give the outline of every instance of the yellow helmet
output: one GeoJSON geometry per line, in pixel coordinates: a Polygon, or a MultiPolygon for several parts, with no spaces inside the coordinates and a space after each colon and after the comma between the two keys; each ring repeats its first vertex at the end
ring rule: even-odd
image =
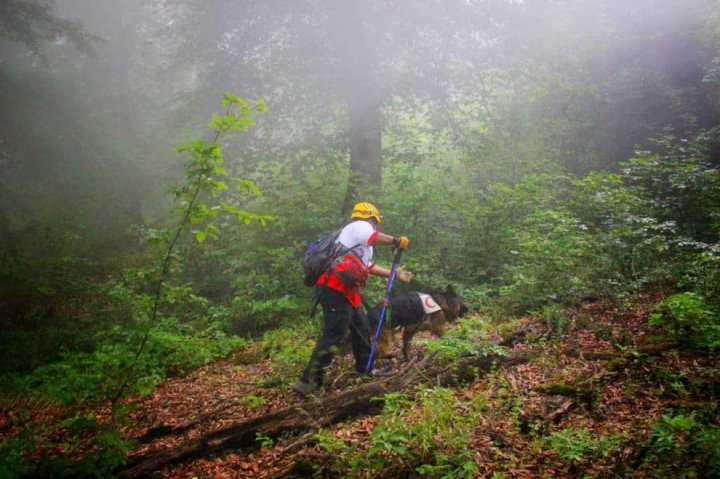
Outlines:
{"type": "Polygon", "coordinates": [[[351,214],[351,218],[363,218],[365,219],[372,218],[376,219],[379,224],[382,217],[379,212],[377,208],[372,204],[368,202],[362,202],[356,204],[353,209],[351,214]]]}

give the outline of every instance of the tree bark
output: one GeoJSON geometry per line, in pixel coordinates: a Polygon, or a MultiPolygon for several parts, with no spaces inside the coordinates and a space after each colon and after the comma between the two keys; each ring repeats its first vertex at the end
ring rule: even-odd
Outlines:
{"type": "Polygon", "coordinates": [[[530,353],[521,352],[506,356],[496,355],[467,357],[453,364],[440,364],[431,362],[436,358],[429,357],[422,363],[398,375],[362,385],[354,389],[323,398],[311,399],[299,406],[294,406],[225,427],[173,448],[152,453],[132,459],[128,465],[118,473],[120,477],[126,479],[144,477],[164,466],[230,449],[252,448],[257,446],[256,437],[257,433],[270,437],[276,437],[283,433],[307,431],[312,428],[326,427],[349,418],[376,412],[381,408],[381,401],[373,401],[374,398],[381,398],[387,393],[403,391],[418,385],[430,383],[440,386],[447,386],[456,382],[476,377],[479,372],[486,372],[500,366],[514,366],[528,361],[530,353]]]}
{"type": "Polygon", "coordinates": [[[345,100],[348,114],[348,127],[350,158],[348,185],[341,213],[345,216],[352,208],[353,204],[360,200],[368,201],[379,191],[381,184],[381,127],[380,100],[376,80],[377,62],[365,29],[360,20],[366,17],[367,4],[360,0],[330,0],[328,7],[328,18],[327,29],[329,38],[334,48],[335,60],[338,68],[337,73],[338,90],[345,100]]]}
{"type": "Polygon", "coordinates": [[[349,124],[350,161],[348,184],[341,214],[345,217],[351,211],[354,204],[360,201],[369,200],[378,193],[381,187],[381,170],[382,166],[381,153],[381,138],[380,111],[378,102],[369,92],[367,96],[352,94],[347,100],[348,106],[349,124]]]}
{"type": "Polygon", "coordinates": [[[13,258],[17,258],[17,246],[14,237],[10,228],[10,223],[5,204],[5,198],[2,184],[0,181],[0,234],[2,238],[3,248],[9,257],[13,258]]]}

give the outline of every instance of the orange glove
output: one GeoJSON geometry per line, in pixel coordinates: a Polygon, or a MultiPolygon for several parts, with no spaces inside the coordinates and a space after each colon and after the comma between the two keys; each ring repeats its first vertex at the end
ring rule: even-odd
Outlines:
{"type": "Polygon", "coordinates": [[[409,238],[405,236],[401,236],[399,237],[395,237],[395,243],[401,250],[405,250],[408,248],[409,244],[409,238]]]}

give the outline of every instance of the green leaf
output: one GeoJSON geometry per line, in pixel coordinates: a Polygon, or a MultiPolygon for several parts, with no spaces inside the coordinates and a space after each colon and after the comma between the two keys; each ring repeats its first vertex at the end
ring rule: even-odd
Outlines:
{"type": "Polygon", "coordinates": [[[242,179],[234,179],[237,190],[246,191],[256,196],[260,196],[261,192],[252,180],[242,179]]]}

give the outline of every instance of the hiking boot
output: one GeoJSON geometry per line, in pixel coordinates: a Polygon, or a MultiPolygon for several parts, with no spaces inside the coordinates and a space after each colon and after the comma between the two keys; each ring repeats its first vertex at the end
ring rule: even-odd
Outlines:
{"type": "Polygon", "coordinates": [[[315,384],[309,383],[302,380],[298,380],[290,386],[293,391],[300,396],[304,398],[313,393],[317,388],[315,384]]]}

